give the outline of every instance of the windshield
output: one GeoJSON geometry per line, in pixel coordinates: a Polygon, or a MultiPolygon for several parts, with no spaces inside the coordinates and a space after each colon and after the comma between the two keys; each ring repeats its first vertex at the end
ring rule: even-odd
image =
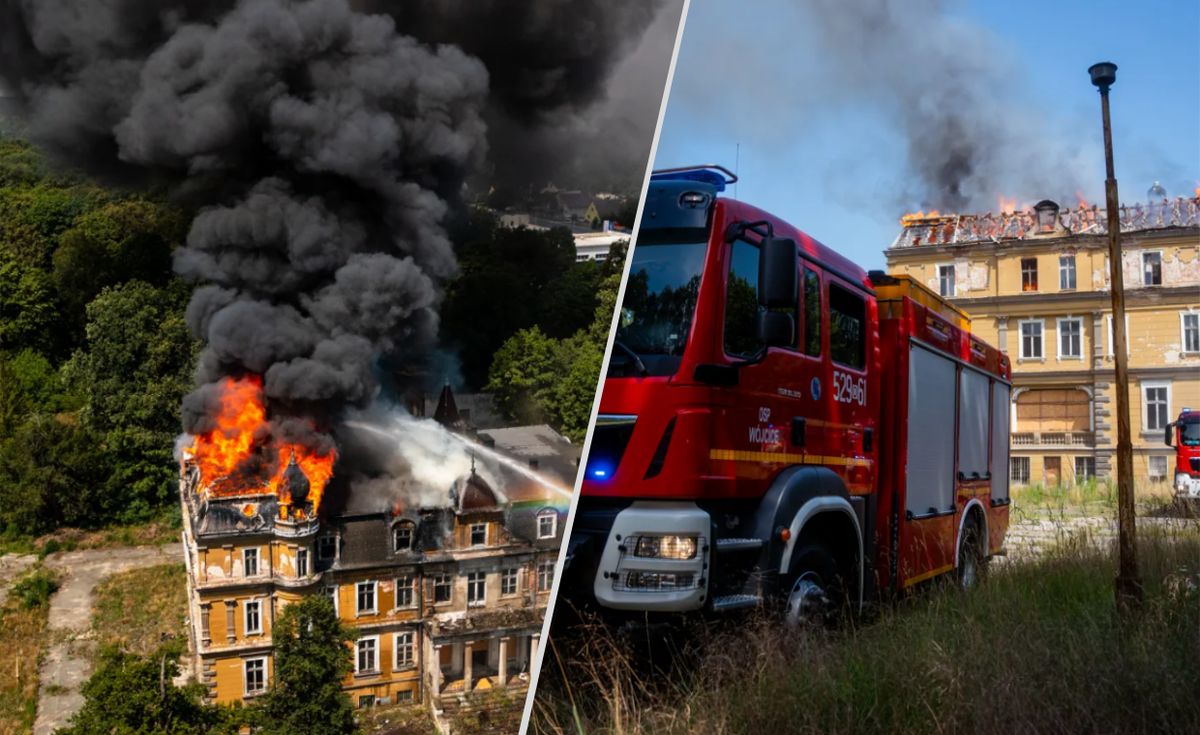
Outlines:
{"type": "Polygon", "coordinates": [[[1200,421],[1188,421],[1180,425],[1180,440],[1183,445],[1188,446],[1200,446],[1200,421]]]}
{"type": "Polygon", "coordinates": [[[704,229],[688,228],[675,230],[643,230],[635,246],[609,370],[610,375],[673,375],[678,368],[691,327],[707,244],[707,233],[704,229]]]}

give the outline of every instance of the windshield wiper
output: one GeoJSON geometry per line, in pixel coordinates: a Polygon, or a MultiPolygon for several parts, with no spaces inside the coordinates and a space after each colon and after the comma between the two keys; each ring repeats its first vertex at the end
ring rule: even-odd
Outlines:
{"type": "Polygon", "coordinates": [[[620,341],[614,338],[614,346],[629,357],[641,377],[645,377],[649,375],[649,371],[636,352],[620,341]]]}

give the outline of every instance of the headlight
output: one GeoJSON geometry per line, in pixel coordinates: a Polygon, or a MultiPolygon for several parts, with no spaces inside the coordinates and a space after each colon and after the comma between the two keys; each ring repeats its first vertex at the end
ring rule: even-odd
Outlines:
{"type": "Polygon", "coordinates": [[[635,546],[634,555],[640,557],[680,560],[692,559],[696,556],[697,546],[697,538],[692,536],[666,535],[640,536],[635,546]]]}

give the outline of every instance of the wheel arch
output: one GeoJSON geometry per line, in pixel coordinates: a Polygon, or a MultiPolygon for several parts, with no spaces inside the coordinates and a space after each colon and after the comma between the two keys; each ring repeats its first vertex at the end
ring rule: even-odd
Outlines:
{"type": "Polygon", "coordinates": [[[964,530],[968,519],[977,516],[979,520],[983,556],[987,558],[989,547],[989,534],[986,511],[981,501],[977,498],[972,498],[966,505],[961,516],[955,542],[954,561],[955,568],[959,568],[959,558],[964,530]]]}

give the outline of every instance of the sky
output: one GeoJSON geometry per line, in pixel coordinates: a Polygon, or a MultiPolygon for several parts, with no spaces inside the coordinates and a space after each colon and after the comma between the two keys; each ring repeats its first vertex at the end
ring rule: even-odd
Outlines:
{"type": "Polygon", "coordinates": [[[894,3],[859,0],[769,0],[747,4],[734,0],[692,0],[654,167],[716,162],[739,171],[735,196],[774,213],[867,268],[885,268],[883,253],[899,232],[898,218],[906,212],[932,209],[979,212],[997,210],[1001,195],[1027,206],[1047,197],[1073,208],[1079,198],[1103,203],[1104,177],[1100,98],[1086,71],[1096,61],[1113,61],[1119,67],[1111,98],[1116,174],[1123,202],[1144,201],[1153,182],[1159,180],[1171,196],[1190,195],[1200,184],[1200,2],[1153,0],[1139,3],[951,0],[910,0],[894,3]],[[969,172],[958,191],[960,164],[969,172]]]}

